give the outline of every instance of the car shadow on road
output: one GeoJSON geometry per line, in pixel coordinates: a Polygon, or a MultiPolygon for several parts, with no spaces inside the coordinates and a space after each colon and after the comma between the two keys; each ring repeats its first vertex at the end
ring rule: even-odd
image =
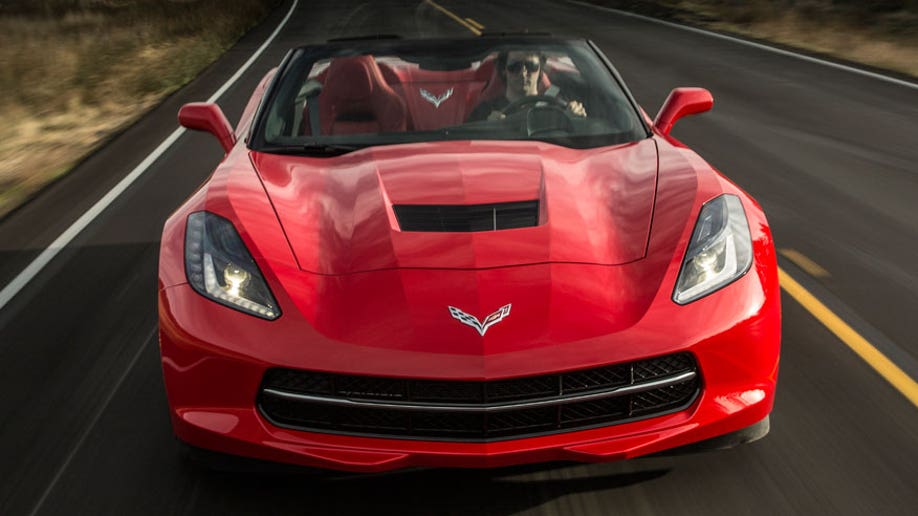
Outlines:
{"type": "Polygon", "coordinates": [[[272,514],[359,514],[386,513],[397,507],[398,514],[456,514],[501,515],[516,514],[565,496],[624,488],[665,476],[671,470],[658,468],[639,471],[623,471],[623,467],[561,463],[554,463],[485,470],[441,469],[419,469],[379,474],[238,474],[199,470],[190,509],[197,513],[245,513],[265,508],[269,499],[272,514]]]}

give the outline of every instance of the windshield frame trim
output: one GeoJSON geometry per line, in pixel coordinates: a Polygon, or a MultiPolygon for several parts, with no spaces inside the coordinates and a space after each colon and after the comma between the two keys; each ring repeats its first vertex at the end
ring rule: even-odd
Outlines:
{"type": "MultiPolygon", "coordinates": [[[[281,83],[280,77],[285,76],[295,57],[300,54],[323,50],[330,51],[353,48],[349,41],[321,44],[308,44],[293,48],[288,51],[271,80],[260,101],[246,139],[246,146],[250,151],[264,152],[262,148],[274,146],[264,139],[264,129],[267,107],[273,102],[281,83]]],[[[555,37],[544,35],[514,35],[512,36],[483,36],[476,38],[466,38],[478,42],[483,40],[505,43],[519,41],[525,43],[544,41],[559,45],[572,44],[585,45],[598,59],[606,69],[629,103],[633,113],[644,132],[644,138],[637,138],[631,141],[638,141],[654,136],[647,124],[634,97],[611,62],[591,40],[584,38],[555,37]]],[[[421,39],[377,40],[359,41],[368,44],[363,50],[370,52],[380,49],[386,49],[396,45],[432,43],[443,44],[454,43],[464,38],[419,38],[421,39]]],[[[545,139],[512,139],[488,138],[489,141],[534,141],[571,148],[587,149],[595,147],[569,147],[561,143],[545,139]]],[[[404,143],[410,144],[419,142],[408,141],[406,142],[385,142],[364,146],[364,148],[380,145],[396,145],[404,143]]],[[[616,146],[627,142],[616,142],[606,145],[616,146]]]]}
{"type": "MultiPolygon", "coordinates": [[[[257,134],[262,134],[261,127],[264,116],[264,112],[269,102],[269,99],[273,99],[275,92],[279,86],[280,78],[286,71],[293,59],[293,57],[299,50],[299,48],[288,50],[281,62],[277,70],[264,92],[249,128],[249,132],[246,138],[246,146],[248,150],[257,150],[253,145],[253,140],[257,134]]],[[[267,143],[262,141],[259,147],[264,147],[267,143]]]]}
{"type": "Polygon", "coordinates": [[[589,46],[600,59],[600,60],[606,67],[619,87],[624,93],[630,104],[638,120],[645,132],[645,138],[653,137],[653,132],[647,124],[641,112],[640,106],[625,83],[623,79],[617,70],[608,58],[594,42],[588,39],[586,41],[589,46]]]}

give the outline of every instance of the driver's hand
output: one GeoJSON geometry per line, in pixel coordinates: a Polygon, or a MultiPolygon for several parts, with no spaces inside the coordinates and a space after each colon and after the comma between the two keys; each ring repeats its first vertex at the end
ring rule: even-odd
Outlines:
{"type": "Polygon", "coordinates": [[[581,103],[577,101],[570,101],[567,106],[568,110],[575,115],[582,117],[586,117],[587,115],[585,109],[581,103]]]}
{"type": "Polygon", "coordinates": [[[486,119],[490,121],[499,120],[506,118],[505,114],[499,111],[495,110],[493,110],[486,119]]]}

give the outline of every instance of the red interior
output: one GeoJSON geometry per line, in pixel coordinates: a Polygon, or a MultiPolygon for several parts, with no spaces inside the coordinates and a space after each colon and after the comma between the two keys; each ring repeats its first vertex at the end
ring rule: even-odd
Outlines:
{"type": "Polygon", "coordinates": [[[405,131],[407,122],[405,103],[386,82],[379,67],[370,55],[335,59],[329,66],[322,95],[318,96],[321,128],[323,134],[344,134],[390,132],[405,131]]]}
{"type": "MultiPolygon", "coordinates": [[[[431,130],[463,123],[480,102],[493,99],[503,94],[505,88],[503,80],[495,67],[496,58],[487,59],[476,69],[441,71],[427,70],[414,66],[397,65],[382,60],[378,62],[370,55],[337,58],[315,78],[323,84],[322,93],[317,97],[321,132],[326,135],[431,130]]],[[[303,111],[303,134],[311,134],[308,104],[303,111]]],[[[539,90],[543,94],[551,85],[547,72],[542,74],[539,90]]]]}

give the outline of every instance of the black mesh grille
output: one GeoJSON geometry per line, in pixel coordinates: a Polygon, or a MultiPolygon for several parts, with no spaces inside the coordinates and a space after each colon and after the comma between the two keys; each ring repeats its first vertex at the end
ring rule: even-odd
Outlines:
{"type": "Polygon", "coordinates": [[[481,403],[483,400],[483,393],[484,385],[476,382],[425,381],[416,381],[411,383],[412,387],[412,399],[416,401],[427,402],[439,402],[460,403],[464,402],[473,403],[481,403]]]}
{"type": "Polygon", "coordinates": [[[630,384],[630,365],[626,364],[596,369],[572,372],[564,375],[563,379],[564,383],[564,392],[578,392],[600,388],[606,388],[630,384]]]}
{"type": "Polygon", "coordinates": [[[691,381],[682,383],[648,391],[636,394],[632,396],[632,404],[631,409],[633,413],[640,414],[652,412],[677,406],[681,404],[686,397],[691,395],[696,387],[691,381]]]}
{"type": "Polygon", "coordinates": [[[481,441],[592,427],[670,412],[685,407],[694,400],[701,386],[694,360],[687,352],[642,361],[564,373],[495,381],[441,381],[343,375],[272,368],[266,373],[258,403],[263,414],[276,424],[306,430],[339,432],[366,435],[385,435],[407,438],[481,441]],[[411,410],[395,407],[340,406],[313,399],[287,399],[263,390],[314,396],[326,400],[343,400],[398,404],[415,404],[411,410]],[[639,390],[639,386],[690,371],[697,373],[692,378],[670,381],[662,386],[651,385],[639,390]],[[509,403],[514,407],[492,407],[487,411],[468,412],[460,408],[509,403]],[[541,403],[547,400],[559,401],[547,406],[525,407],[526,403],[541,403]],[[417,407],[418,402],[438,406],[441,410],[428,410],[427,406],[417,407]],[[617,388],[632,388],[621,395],[610,390],[617,388]],[[593,399],[568,399],[588,395],[593,399]]]}
{"type": "Polygon", "coordinates": [[[420,412],[411,415],[414,433],[432,437],[448,437],[452,438],[461,437],[474,438],[482,434],[484,421],[479,414],[465,413],[420,412]]]}
{"type": "Polygon", "coordinates": [[[398,220],[400,229],[404,231],[439,232],[477,232],[538,226],[539,205],[538,201],[525,201],[508,203],[472,205],[394,205],[393,209],[398,220]]]}
{"type": "Polygon", "coordinates": [[[584,425],[591,425],[628,417],[628,401],[626,397],[612,398],[569,404],[562,407],[561,421],[562,427],[569,428],[584,425]]]}
{"type": "Polygon", "coordinates": [[[334,392],[334,388],[332,382],[332,375],[313,372],[306,374],[300,371],[281,369],[273,369],[267,372],[265,380],[265,384],[278,386],[286,391],[307,394],[330,394],[334,392]]]}
{"type": "Polygon", "coordinates": [[[635,381],[651,380],[657,378],[670,375],[677,373],[694,369],[694,362],[691,356],[684,353],[680,353],[661,357],[649,360],[640,361],[633,364],[634,378],[635,381]]]}
{"type": "Polygon", "coordinates": [[[556,429],[557,408],[534,408],[508,411],[487,415],[487,430],[486,435],[493,437],[516,435],[556,429]]]}
{"type": "Polygon", "coordinates": [[[557,376],[543,376],[501,381],[486,382],[486,402],[492,402],[531,399],[558,395],[558,380],[557,376]]]}

